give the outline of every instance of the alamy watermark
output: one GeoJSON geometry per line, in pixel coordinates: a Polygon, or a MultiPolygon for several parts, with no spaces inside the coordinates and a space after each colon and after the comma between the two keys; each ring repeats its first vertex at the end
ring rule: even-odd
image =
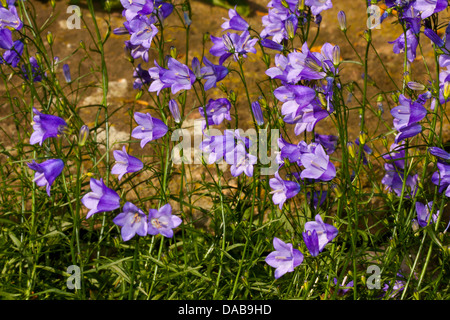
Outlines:
{"type": "Polygon", "coordinates": [[[81,10],[79,6],[75,5],[71,5],[67,7],[66,13],[71,14],[67,20],[66,19],[66,24],[68,29],[81,29],[81,10]]]}
{"type": "Polygon", "coordinates": [[[77,289],[77,290],[81,289],[81,270],[79,266],[75,265],[71,265],[67,267],[67,274],[71,274],[68,278],[66,284],[68,289],[73,290],[73,289],[77,289]]]}

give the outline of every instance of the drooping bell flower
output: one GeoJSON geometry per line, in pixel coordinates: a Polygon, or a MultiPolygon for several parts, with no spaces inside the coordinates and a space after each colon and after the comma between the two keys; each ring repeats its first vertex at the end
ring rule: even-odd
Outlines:
{"type": "Polygon", "coordinates": [[[38,143],[42,146],[44,141],[49,138],[56,137],[64,132],[67,127],[66,121],[61,118],[57,116],[40,113],[37,109],[33,107],[33,112],[36,114],[33,118],[33,123],[32,123],[34,131],[30,137],[30,144],[33,145],[38,143]]]}
{"type": "Polygon", "coordinates": [[[126,150],[124,145],[122,151],[118,150],[114,150],[113,153],[116,161],[114,165],[111,170],[111,174],[117,174],[119,180],[127,173],[137,172],[143,168],[143,163],[137,158],[128,154],[126,150]]]}
{"type": "Polygon", "coordinates": [[[123,241],[127,241],[134,237],[137,233],[140,236],[146,236],[148,231],[147,216],[143,211],[130,202],[126,202],[123,208],[123,212],[119,213],[113,220],[116,225],[121,226],[121,236],[123,241]]]}
{"type": "Polygon", "coordinates": [[[216,87],[217,82],[218,82],[224,79],[225,77],[229,72],[229,70],[224,66],[220,65],[216,65],[211,62],[205,57],[203,57],[203,62],[205,66],[200,69],[201,78],[206,80],[205,84],[204,85],[204,90],[206,91],[214,87],[216,87]]]}
{"type": "MultiPolygon", "coordinates": [[[[406,44],[407,58],[409,62],[413,62],[415,60],[416,56],[416,51],[418,44],[418,38],[411,29],[407,29],[406,34],[406,44]]],[[[394,44],[393,49],[393,53],[397,54],[405,52],[405,33],[402,33],[396,40],[388,42],[391,44],[394,44]]]]}
{"type": "Polygon", "coordinates": [[[291,198],[298,194],[301,188],[299,183],[292,181],[282,179],[277,171],[274,178],[269,179],[269,184],[272,190],[272,191],[269,193],[273,195],[272,198],[273,203],[279,205],[279,209],[282,210],[283,205],[287,199],[291,198]]]}
{"type": "MultiPolygon", "coordinates": [[[[315,221],[306,222],[304,228],[304,232],[307,236],[312,237],[313,242],[310,242],[315,245],[315,236],[313,236],[314,232],[315,232],[318,240],[317,245],[317,251],[322,252],[326,244],[330,242],[336,237],[338,233],[338,229],[332,225],[324,223],[319,213],[315,215],[315,221]]],[[[316,249],[314,246],[314,252],[316,249]]]]}
{"type": "Polygon", "coordinates": [[[96,213],[103,212],[112,211],[120,207],[120,196],[112,189],[107,187],[104,182],[102,178],[99,180],[91,178],[90,183],[90,187],[92,191],[86,194],[81,200],[84,206],[90,209],[86,217],[86,220],[96,213]]]}
{"type": "Polygon", "coordinates": [[[137,127],[133,129],[131,136],[134,138],[141,140],[140,145],[142,149],[150,141],[158,139],[162,137],[167,133],[168,129],[167,125],[161,120],[153,117],[149,113],[143,114],[145,113],[135,112],[134,114],[134,118],[138,125],[137,127]]]}
{"type": "Polygon", "coordinates": [[[314,15],[318,15],[323,11],[329,9],[333,7],[332,2],[331,0],[305,0],[305,5],[311,7],[311,13],[314,15]]]}
{"type": "Polygon", "coordinates": [[[147,233],[151,235],[155,235],[160,234],[168,238],[172,238],[174,233],[173,234],[173,229],[177,227],[182,223],[182,219],[175,215],[172,215],[172,209],[171,204],[167,203],[158,210],[156,209],[150,209],[148,217],[148,229],[147,233]]]}
{"type": "Polygon", "coordinates": [[[219,57],[219,64],[222,65],[224,61],[233,55],[236,62],[240,56],[246,58],[248,52],[256,54],[256,50],[254,47],[258,40],[257,38],[252,38],[247,30],[240,35],[235,33],[229,33],[225,34],[221,37],[215,37],[211,35],[211,41],[214,43],[210,50],[211,55],[219,57]]]}
{"type": "Polygon", "coordinates": [[[433,205],[433,201],[428,202],[427,204],[423,204],[423,203],[417,201],[415,205],[417,216],[417,221],[420,227],[426,227],[428,224],[429,219],[432,224],[436,222],[440,212],[438,209],[436,213],[435,213],[431,215],[431,220],[430,220],[430,216],[433,205]]]}
{"type": "Polygon", "coordinates": [[[432,174],[432,183],[440,187],[438,192],[442,193],[445,189],[445,195],[450,198],[450,164],[443,163],[439,162],[437,162],[437,164],[438,170],[432,174]]]}
{"type": "Polygon", "coordinates": [[[276,280],[285,274],[285,273],[289,272],[293,272],[295,267],[299,266],[303,262],[304,256],[298,249],[294,249],[292,244],[284,242],[278,238],[274,237],[273,244],[275,251],[271,252],[265,259],[265,262],[272,267],[276,268],[274,276],[276,280]]]}
{"type": "Polygon", "coordinates": [[[226,21],[220,27],[224,30],[229,30],[229,29],[237,31],[243,31],[248,30],[249,26],[248,22],[243,19],[237,12],[236,9],[236,5],[234,9],[229,9],[228,13],[229,15],[229,19],[223,19],[226,21]]]}
{"type": "Polygon", "coordinates": [[[247,152],[243,143],[238,143],[233,152],[233,162],[230,168],[230,171],[233,177],[236,177],[243,173],[245,173],[249,177],[253,177],[253,167],[257,162],[257,157],[248,153],[247,152]]]}
{"type": "Polygon", "coordinates": [[[27,164],[29,168],[35,171],[35,175],[33,180],[37,185],[42,187],[44,186],[46,187],[46,191],[49,197],[50,197],[51,186],[55,180],[61,173],[64,167],[64,162],[60,159],[49,159],[39,164],[34,160],[30,163],[27,164]]]}
{"type": "Polygon", "coordinates": [[[336,170],[334,164],[329,160],[329,156],[325,152],[322,145],[318,144],[313,153],[305,153],[301,154],[300,158],[302,165],[306,168],[300,173],[301,180],[306,178],[311,179],[315,179],[325,181],[329,181],[333,179],[336,175],[336,170]]]}
{"type": "Polygon", "coordinates": [[[190,90],[196,79],[194,73],[185,65],[173,58],[169,57],[167,65],[168,65],[168,69],[160,69],[159,78],[161,82],[169,86],[173,95],[181,90],[190,90]]]}
{"type": "Polygon", "coordinates": [[[433,14],[444,10],[447,8],[448,2],[447,0],[416,0],[412,5],[417,11],[421,12],[421,19],[425,19],[432,15],[433,14]]]}
{"type": "Polygon", "coordinates": [[[218,99],[210,99],[205,107],[199,107],[199,112],[202,117],[205,117],[205,110],[206,112],[206,116],[208,121],[208,125],[218,125],[222,123],[224,119],[231,121],[231,116],[230,112],[231,108],[231,104],[227,98],[220,98],[218,99]]]}

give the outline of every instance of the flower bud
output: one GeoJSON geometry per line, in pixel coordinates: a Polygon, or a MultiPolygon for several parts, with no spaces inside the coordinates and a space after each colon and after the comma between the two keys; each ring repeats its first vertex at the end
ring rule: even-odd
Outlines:
{"type": "Polygon", "coordinates": [[[348,142],[347,144],[347,148],[349,153],[352,158],[355,158],[355,148],[353,143],[352,142],[348,142]]]}
{"type": "Polygon", "coordinates": [[[172,46],[170,48],[170,56],[174,59],[178,58],[177,57],[177,51],[176,47],[172,46]]]}
{"type": "Polygon", "coordinates": [[[89,129],[87,125],[84,125],[80,128],[78,140],[78,144],[80,147],[84,146],[89,135],[89,129]]]}
{"type": "Polygon", "coordinates": [[[346,17],[345,12],[343,11],[339,11],[337,15],[337,17],[339,24],[340,29],[345,32],[347,30],[346,17]]]}
{"type": "Polygon", "coordinates": [[[445,82],[444,85],[444,90],[443,95],[445,100],[447,100],[450,96],[450,82],[445,82]]]}
{"type": "Polygon", "coordinates": [[[183,13],[184,19],[186,26],[190,26],[192,22],[192,21],[189,16],[189,13],[187,12],[185,12],[183,13]]]}
{"type": "Polygon", "coordinates": [[[177,102],[173,99],[169,101],[169,109],[174,119],[175,123],[180,123],[181,121],[181,117],[179,109],[177,102]]]}
{"type": "Polygon", "coordinates": [[[295,32],[293,22],[291,19],[287,19],[285,22],[285,28],[289,38],[291,41],[295,36],[295,32]]]}
{"type": "Polygon", "coordinates": [[[332,53],[333,53],[333,65],[337,67],[340,63],[340,50],[339,46],[335,45],[337,46],[334,46],[332,53]]]}
{"type": "Polygon", "coordinates": [[[256,122],[258,126],[262,126],[264,123],[263,114],[261,108],[261,107],[258,101],[256,101],[252,103],[251,106],[256,122]]]}
{"type": "Polygon", "coordinates": [[[67,83],[70,83],[72,81],[71,78],[70,69],[68,64],[64,64],[63,67],[63,74],[67,83]]]}
{"type": "Polygon", "coordinates": [[[53,36],[51,32],[50,31],[48,32],[46,38],[47,36],[47,41],[50,46],[52,46],[53,42],[53,36]]]}
{"type": "Polygon", "coordinates": [[[425,90],[425,86],[422,84],[417,82],[411,81],[410,80],[407,84],[408,88],[410,88],[412,90],[419,90],[417,91],[425,90]]]}

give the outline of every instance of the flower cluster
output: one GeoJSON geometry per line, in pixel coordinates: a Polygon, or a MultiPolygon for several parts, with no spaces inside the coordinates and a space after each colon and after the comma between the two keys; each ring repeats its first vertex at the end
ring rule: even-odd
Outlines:
{"type": "MultiPolygon", "coordinates": [[[[298,249],[294,249],[292,243],[286,243],[275,237],[273,240],[273,244],[275,251],[272,252],[266,257],[265,262],[272,267],[276,268],[275,273],[276,280],[286,273],[294,271],[294,268],[300,265],[304,261],[304,256],[298,249]]],[[[310,221],[306,223],[304,227],[303,238],[306,246],[310,252],[311,256],[316,257],[324,248],[324,247],[336,237],[338,233],[338,229],[331,225],[324,223],[320,215],[318,213],[315,217],[315,221],[310,221]]]]}

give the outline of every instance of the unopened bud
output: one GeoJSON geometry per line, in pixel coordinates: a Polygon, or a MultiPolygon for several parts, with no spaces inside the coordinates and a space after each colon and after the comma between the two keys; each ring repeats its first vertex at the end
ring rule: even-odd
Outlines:
{"type": "Polygon", "coordinates": [[[78,140],[78,144],[80,147],[84,146],[89,135],[89,129],[87,125],[84,125],[80,128],[78,140]]]}
{"type": "Polygon", "coordinates": [[[346,16],[344,11],[339,11],[337,15],[338,20],[340,29],[345,32],[347,29],[346,16]]]}
{"type": "Polygon", "coordinates": [[[340,50],[339,46],[335,45],[337,46],[334,46],[332,53],[333,53],[333,65],[337,67],[340,63],[340,50]]]}
{"type": "Polygon", "coordinates": [[[172,46],[170,48],[170,56],[174,59],[178,58],[177,57],[177,51],[176,47],[172,46]]]}
{"type": "Polygon", "coordinates": [[[47,36],[47,41],[50,46],[52,46],[53,42],[53,36],[51,32],[50,31],[48,32],[46,38],[47,36]]]}
{"type": "Polygon", "coordinates": [[[447,100],[450,96],[450,82],[445,82],[444,85],[444,90],[443,95],[445,100],[447,100]]]}
{"type": "Polygon", "coordinates": [[[169,101],[169,109],[174,119],[175,123],[180,123],[181,121],[181,117],[179,108],[177,102],[173,99],[169,101]]]}

